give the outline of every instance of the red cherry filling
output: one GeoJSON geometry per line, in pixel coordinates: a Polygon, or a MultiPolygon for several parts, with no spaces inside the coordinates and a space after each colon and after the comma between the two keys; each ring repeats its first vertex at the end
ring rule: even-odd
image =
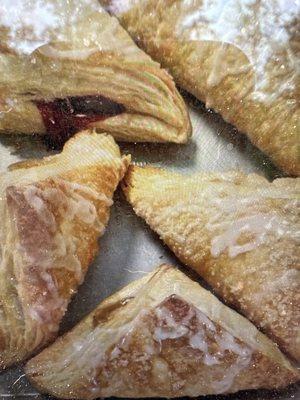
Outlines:
{"type": "Polygon", "coordinates": [[[52,148],[61,148],[66,141],[75,133],[87,127],[90,123],[102,120],[122,113],[126,110],[123,105],[102,96],[79,96],[77,97],[69,97],[62,99],[56,99],[50,102],[42,101],[37,101],[35,102],[40,112],[47,131],[46,140],[48,145],[52,148]]]}

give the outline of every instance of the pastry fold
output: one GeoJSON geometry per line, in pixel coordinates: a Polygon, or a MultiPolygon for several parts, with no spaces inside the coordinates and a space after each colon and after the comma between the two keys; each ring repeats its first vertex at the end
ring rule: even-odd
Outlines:
{"type": "Polygon", "coordinates": [[[275,164],[289,174],[296,175],[300,174],[299,147],[300,136],[299,125],[300,116],[299,103],[299,73],[297,67],[299,56],[299,37],[297,29],[299,22],[299,8],[295,2],[273,1],[269,3],[262,0],[254,2],[242,1],[228,1],[221,3],[215,0],[204,1],[158,0],[101,0],[102,4],[107,6],[109,11],[115,14],[131,35],[144,50],[170,71],[177,83],[205,103],[207,108],[211,108],[221,114],[225,120],[231,123],[248,136],[252,143],[269,156],[275,164]]]}
{"type": "Polygon", "coordinates": [[[39,160],[31,160],[12,165],[11,170],[0,175],[0,363],[0,370],[27,358],[55,338],[62,318],[72,296],[82,282],[86,272],[98,249],[97,240],[103,233],[109,217],[109,209],[112,203],[112,196],[129,163],[129,157],[121,157],[119,149],[111,136],[101,135],[86,131],[78,134],[65,145],[62,153],[39,160]]]}
{"type": "Polygon", "coordinates": [[[106,300],[72,330],[27,363],[25,370],[27,377],[42,392],[66,399],[91,399],[115,396],[132,398],[197,396],[202,395],[234,392],[245,389],[268,388],[276,388],[283,387],[299,379],[299,374],[271,341],[244,318],[221,303],[216,297],[173,267],[163,265],[150,274],[139,280],[132,283],[106,300]]]}
{"type": "Polygon", "coordinates": [[[224,300],[242,313],[279,345],[281,349],[294,359],[300,361],[300,275],[299,264],[300,205],[299,200],[300,178],[287,178],[277,179],[271,183],[264,178],[255,174],[246,175],[239,172],[217,173],[201,173],[188,176],[165,170],[152,168],[132,166],[125,178],[123,188],[126,196],[136,213],[146,221],[182,262],[197,271],[224,300]]]}
{"type": "MultiPolygon", "coordinates": [[[[191,134],[191,127],[188,113],[184,102],[177,90],[171,76],[141,50],[137,47],[115,18],[108,15],[95,0],[96,9],[87,6],[82,16],[70,21],[57,32],[48,35],[52,41],[39,47],[31,54],[23,54],[19,52],[2,52],[0,58],[0,132],[19,132],[27,134],[46,134],[50,145],[60,147],[69,136],[87,127],[95,127],[100,132],[108,132],[118,140],[127,141],[166,142],[185,143],[191,134]]],[[[72,1],[64,12],[73,15],[77,9],[77,2],[72,1]]],[[[43,7],[56,2],[47,0],[43,7]]],[[[57,13],[63,12],[58,7],[57,13]]]]}

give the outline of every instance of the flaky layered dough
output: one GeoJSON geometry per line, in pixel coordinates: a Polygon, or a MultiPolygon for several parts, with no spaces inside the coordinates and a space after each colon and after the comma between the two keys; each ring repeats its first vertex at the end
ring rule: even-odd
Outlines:
{"type": "Polygon", "coordinates": [[[25,370],[28,378],[41,391],[61,398],[90,399],[101,397],[168,397],[193,396],[234,392],[245,389],[284,387],[300,378],[299,375],[273,343],[269,340],[244,318],[224,305],[214,296],[173,267],[164,265],[140,280],[134,282],[102,303],[70,332],[60,338],[52,345],[27,363],[25,370]]]}
{"type": "Polygon", "coordinates": [[[300,310],[299,231],[299,200],[300,178],[280,178],[271,183],[256,174],[246,175],[238,172],[218,173],[203,173],[187,176],[164,170],[147,167],[132,166],[126,176],[123,188],[127,198],[138,215],[142,217],[179,258],[184,263],[199,273],[225,301],[235,307],[273,339],[292,358],[300,360],[300,310]]]}
{"type": "MultiPolygon", "coordinates": [[[[76,14],[78,7],[83,7],[82,1],[69,2],[65,9],[61,10],[54,0],[47,0],[43,6],[44,11],[54,4],[53,12],[55,17],[62,21],[69,15],[69,20],[59,29],[54,27],[41,37],[40,45],[33,54],[23,54],[20,48],[2,51],[0,58],[0,131],[8,132],[47,134],[52,145],[61,145],[72,134],[87,127],[96,127],[98,131],[111,133],[117,140],[132,141],[169,142],[185,143],[192,132],[188,114],[183,100],[179,94],[170,75],[134,44],[132,40],[115,19],[102,10],[96,0],[94,6],[86,5],[81,15],[76,14]],[[43,45],[47,40],[52,42],[43,45]]],[[[32,41],[25,41],[26,31],[34,30],[34,26],[24,28],[25,32],[16,36],[15,41],[11,44],[8,38],[6,46],[24,39],[23,47],[34,48],[32,41]]]]}
{"type": "Polygon", "coordinates": [[[299,131],[299,75],[296,62],[299,57],[299,34],[296,29],[299,22],[299,9],[295,2],[274,1],[270,2],[241,0],[220,2],[216,0],[201,1],[161,0],[100,0],[105,6],[119,18],[123,25],[142,48],[171,72],[177,83],[203,101],[208,108],[212,108],[221,114],[225,120],[233,124],[242,132],[246,134],[255,145],[269,156],[281,168],[289,174],[296,175],[300,174],[299,147],[300,136],[299,131]]]}
{"type": "Polygon", "coordinates": [[[0,174],[0,366],[0,370],[26,358],[52,340],[57,334],[58,328],[71,297],[77,290],[78,286],[83,280],[88,267],[98,249],[97,240],[103,233],[109,217],[109,209],[112,203],[112,196],[129,163],[129,157],[121,157],[119,149],[112,137],[89,132],[83,132],[78,134],[66,144],[61,154],[39,160],[31,160],[13,165],[10,172],[0,174]]]}

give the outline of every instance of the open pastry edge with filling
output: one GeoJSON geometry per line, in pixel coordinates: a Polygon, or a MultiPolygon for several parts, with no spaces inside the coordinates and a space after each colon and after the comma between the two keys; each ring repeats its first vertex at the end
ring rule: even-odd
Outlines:
{"type": "Polygon", "coordinates": [[[108,220],[113,194],[129,163],[130,156],[122,157],[112,136],[86,131],[77,134],[65,145],[63,151],[59,154],[39,160],[30,160],[18,163],[12,166],[10,171],[0,174],[0,217],[1,221],[0,238],[0,370],[25,359],[54,339],[57,334],[60,322],[66,310],[70,299],[84,279],[86,272],[98,249],[97,239],[103,235],[108,220]]]}
{"type": "MultiPolygon", "coordinates": [[[[171,76],[141,50],[137,46],[115,18],[108,15],[95,0],[96,10],[91,7],[89,12],[85,10],[82,16],[62,27],[60,32],[50,35],[51,42],[36,49],[32,55],[16,54],[3,51],[0,55],[0,86],[1,90],[0,107],[1,116],[0,123],[0,131],[5,133],[45,134],[49,144],[59,148],[71,135],[83,129],[96,127],[99,132],[108,132],[118,140],[127,141],[166,142],[185,143],[191,135],[191,124],[185,103],[176,88],[171,76]]],[[[77,2],[71,1],[63,12],[72,16],[77,8],[77,2]]],[[[56,0],[47,0],[44,7],[53,5],[56,0]]]]}
{"type": "Polygon", "coordinates": [[[280,352],[276,346],[243,317],[222,304],[216,297],[173,267],[166,265],[162,265],[147,276],[132,283],[106,300],[69,332],[27,363],[25,371],[32,384],[42,392],[51,394],[61,398],[92,399],[100,397],[168,397],[193,396],[221,393],[228,393],[246,389],[283,387],[299,379],[299,373],[280,352]]]}

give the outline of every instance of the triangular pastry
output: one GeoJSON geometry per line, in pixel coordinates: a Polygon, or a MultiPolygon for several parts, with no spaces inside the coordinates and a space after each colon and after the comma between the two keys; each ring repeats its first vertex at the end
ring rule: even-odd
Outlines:
{"type": "Polygon", "coordinates": [[[15,165],[11,170],[0,175],[0,359],[0,370],[26,358],[56,337],[60,322],[71,298],[83,280],[88,267],[98,249],[97,239],[101,236],[107,223],[113,194],[129,163],[129,157],[121,157],[119,149],[111,136],[87,132],[83,132],[78,134],[66,144],[61,154],[48,157],[41,160],[29,160],[15,165]]]}
{"type": "Polygon", "coordinates": [[[142,48],[171,72],[178,84],[204,102],[207,108],[212,108],[221,114],[225,120],[231,123],[248,136],[252,143],[269,156],[281,168],[290,174],[300,175],[299,148],[299,121],[300,117],[299,100],[299,73],[297,68],[299,56],[299,35],[297,29],[299,22],[299,7],[297,2],[276,0],[270,2],[262,0],[253,1],[239,0],[234,1],[204,0],[185,1],[176,0],[99,0],[114,14],[142,48]]]}
{"type": "Polygon", "coordinates": [[[226,302],[234,306],[266,333],[287,353],[294,358],[300,361],[300,305],[299,234],[300,230],[299,201],[300,179],[286,178],[278,179],[271,183],[264,178],[255,174],[246,175],[239,172],[217,173],[201,173],[188,176],[149,167],[144,168],[132,166],[125,179],[124,190],[127,198],[137,214],[145,220],[182,262],[196,270],[226,302]]]}
{"type": "Polygon", "coordinates": [[[93,399],[113,396],[130,398],[195,396],[222,393],[230,393],[246,389],[269,388],[278,388],[286,386],[300,378],[298,373],[272,342],[243,317],[222,304],[216,297],[173,267],[163,265],[150,274],[139,280],[132,283],[102,303],[72,330],[27,363],[25,370],[27,377],[42,392],[66,399],[93,399]]]}
{"type": "Polygon", "coordinates": [[[0,14],[0,41],[1,39],[1,23],[10,33],[9,39],[3,39],[7,46],[22,43],[19,47],[0,53],[0,131],[7,132],[33,133],[47,135],[48,143],[57,147],[64,143],[69,136],[87,127],[95,127],[98,131],[111,133],[116,139],[126,141],[168,142],[185,143],[192,132],[188,113],[184,102],[177,90],[171,76],[141,50],[137,47],[115,18],[108,15],[100,6],[97,0],[89,0],[88,4],[83,0],[69,1],[65,8],[59,0],[47,0],[41,4],[34,0],[27,7],[50,13],[54,26],[47,27],[44,36],[35,24],[40,25],[40,21],[32,18],[22,18],[22,7],[8,11],[2,19],[0,14]],[[29,31],[41,35],[40,40],[26,40],[29,31]],[[23,50],[34,49],[38,42],[40,46],[31,54],[23,54],[23,50]],[[21,15],[16,28],[13,22],[19,11],[21,15]],[[54,23],[57,19],[63,21],[60,27],[54,23]],[[12,27],[8,26],[10,15],[12,27]]]}

